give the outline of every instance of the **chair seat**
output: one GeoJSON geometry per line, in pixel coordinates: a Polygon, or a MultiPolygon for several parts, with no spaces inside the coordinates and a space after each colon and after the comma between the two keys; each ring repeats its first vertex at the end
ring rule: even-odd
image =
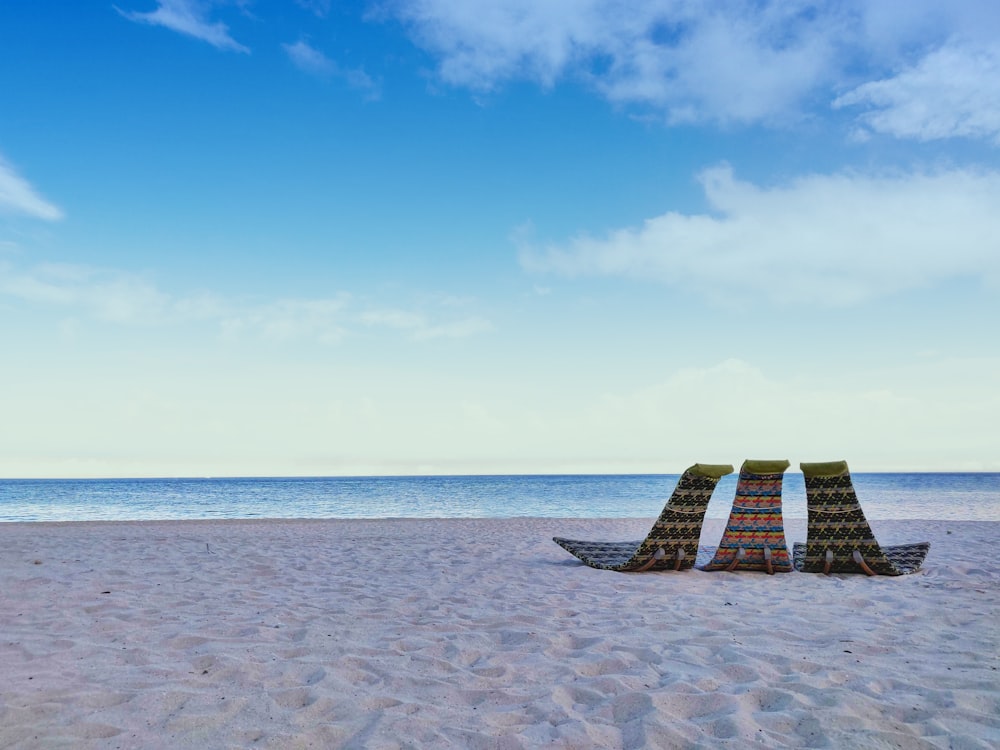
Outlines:
{"type": "MultiPolygon", "coordinates": [[[[889,570],[878,572],[888,575],[902,575],[916,572],[922,566],[931,545],[927,542],[909,544],[881,546],[881,550],[890,566],[889,570]]],[[[813,556],[807,556],[807,543],[794,543],[793,548],[793,564],[796,570],[802,572],[822,572],[824,565],[823,549],[813,556]]],[[[858,567],[849,553],[834,558],[830,568],[830,573],[859,572],[858,567]]]]}
{"type": "MultiPolygon", "coordinates": [[[[557,537],[552,540],[558,544],[590,567],[627,572],[626,564],[632,559],[644,540],[626,541],[619,542],[574,540],[557,537]]],[[[679,569],[688,569],[694,567],[697,561],[703,561],[711,557],[716,548],[697,544],[683,543],[685,554],[679,569]]],[[[653,564],[648,570],[673,570],[676,563],[675,555],[667,553],[662,560],[653,564]]]]}

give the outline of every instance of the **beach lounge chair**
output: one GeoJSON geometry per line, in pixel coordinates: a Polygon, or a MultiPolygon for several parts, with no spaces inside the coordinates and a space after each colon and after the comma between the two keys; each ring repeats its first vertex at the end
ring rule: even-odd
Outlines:
{"type": "Polygon", "coordinates": [[[762,570],[770,574],[792,571],[784,534],[781,503],[783,473],[790,465],[787,460],[764,461],[747,459],[741,468],[731,513],[718,547],[711,561],[701,569],[709,571],[726,570],[762,570]]]}
{"type": "Polygon", "coordinates": [[[583,541],[554,537],[554,541],[590,567],[621,572],[641,572],[651,570],[679,570],[693,567],[697,556],[701,528],[711,495],[721,477],[734,472],[731,465],[694,464],[682,474],[670,498],[646,538],[638,541],[614,542],[583,541]]]}
{"type": "Polygon", "coordinates": [[[793,545],[793,562],[797,571],[820,573],[865,573],[869,575],[901,575],[915,572],[920,568],[930,548],[929,542],[882,547],[875,538],[857,498],[846,461],[822,463],[800,463],[804,475],[808,510],[807,542],[793,545]]]}

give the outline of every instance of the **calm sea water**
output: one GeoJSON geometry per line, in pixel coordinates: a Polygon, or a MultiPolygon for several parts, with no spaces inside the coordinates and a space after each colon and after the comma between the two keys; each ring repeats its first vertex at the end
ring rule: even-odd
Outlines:
{"type": "MultiPolygon", "coordinates": [[[[0,522],[39,521],[243,518],[286,518],[493,517],[654,517],[676,485],[677,475],[586,475],[582,476],[448,476],[426,477],[153,479],[63,480],[0,480],[0,522]]],[[[897,519],[1000,520],[1000,473],[921,473],[917,474],[854,474],[855,486],[869,519],[897,519]]],[[[807,514],[802,474],[790,473],[785,476],[783,510],[787,518],[804,518],[807,514]]],[[[719,482],[708,511],[708,517],[727,518],[737,479],[732,474],[719,482]]]]}

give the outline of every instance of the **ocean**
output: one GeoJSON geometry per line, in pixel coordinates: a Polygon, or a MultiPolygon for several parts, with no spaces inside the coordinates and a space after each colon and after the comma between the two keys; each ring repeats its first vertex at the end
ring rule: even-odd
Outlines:
{"type": "MultiPolygon", "coordinates": [[[[639,518],[656,517],[675,486],[678,475],[535,475],[523,476],[316,477],[302,478],[47,479],[0,480],[0,522],[174,519],[307,518],[495,518],[522,517],[639,518]]],[[[868,474],[853,474],[858,495],[869,519],[1000,520],[1000,473],[944,473],[868,474]]],[[[789,472],[784,481],[783,510],[787,518],[806,518],[806,504],[802,474],[789,472]]],[[[727,518],[736,485],[736,474],[721,479],[709,506],[708,518],[727,518]]]]}

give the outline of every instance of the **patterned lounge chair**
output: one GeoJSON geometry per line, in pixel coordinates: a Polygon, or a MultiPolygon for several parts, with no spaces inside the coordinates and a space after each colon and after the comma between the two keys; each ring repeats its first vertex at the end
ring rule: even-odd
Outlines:
{"type": "Polygon", "coordinates": [[[721,477],[734,472],[731,465],[695,464],[682,474],[670,499],[644,540],[621,542],[603,542],[583,541],[554,537],[552,540],[591,567],[622,572],[637,572],[668,569],[679,570],[693,567],[697,556],[699,539],[705,513],[713,491],[721,477]]]}
{"type": "Polygon", "coordinates": [[[891,546],[882,546],[876,541],[857,498],[846,461],[799,464],[805,478],[808,512],[807,542],[793,545],[793,559],[795,568],[800,571],[821,573],[865,573],[869,575],[900,575],[915,572],[920,568],[930,548],[929,542],[891,546]]]}
{"type": "Polygon", "coordinates": [[[763,570],[770,574],[777,572],[790,572],[792,568],[785,540],[781,507],[781,496],[783,473],[790,465],[787,460],[770,461],[746,460],[741,468],[732,509],[726,528],[713,559],[701,569],[709,571],[726,570],[763,570]]]}

